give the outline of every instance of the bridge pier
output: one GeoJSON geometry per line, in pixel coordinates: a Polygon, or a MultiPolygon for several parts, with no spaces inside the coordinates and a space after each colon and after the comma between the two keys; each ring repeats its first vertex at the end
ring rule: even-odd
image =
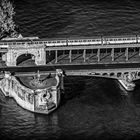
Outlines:
{"type": "Polygon", "coordinates": [[[135,84],[133,82],[129,82],[123,79],[122,80],[120,79],[118,80],[123,87],[126,91],[133,91],[135,87],[135,84]]]}
{"type": "Polygon", "coordinates": [[[61,93],[64,93],[63,72],[61,69],[56,69],[56,73],[55,74],[47,77],[44,75],[46,77],[43,81],[42,79],[39,72],[37,74],[33,79],[26,81],[23,80],[23,83],[25,82],[26,83],[28,82],[29,87],[25,86],[26,84],[21,84],[21,82],[19,82],[18,78],[12,75],[11,74],[11,73],[7,71],[3,76],[3,79],[0,80],[0,88],[5,96],[9,97],[13,97],[18,105],[27,110],[38,113],[47,114],[51,112],[57,108],[60,103],[61,99],[61,93]]]}
{"type": "Polygon", "coordinates": [[[46,53],[44,47],[45,46],[22,46],[24,48],[20,48],[21,46],[19,47],[15,46],[13,47],[11,47],[9,48],[7,53],[2,56],[2,60],[5,61],[7,66],[16,66],[17,64],[17,58],[21,55],[26,54],[30,54],[34,56],[36,65],[45,65],[46,63],[46,53]]]}
{"type": "Polygon", "coordinates": [[[130,72],[127,74],[123,74],[123,77],[122,78],[118,80],[124,88],[128,91],[133,91],[135,87],[135,83],[133,81],[136,77],[136,73],[134,72],[130,72]]]}

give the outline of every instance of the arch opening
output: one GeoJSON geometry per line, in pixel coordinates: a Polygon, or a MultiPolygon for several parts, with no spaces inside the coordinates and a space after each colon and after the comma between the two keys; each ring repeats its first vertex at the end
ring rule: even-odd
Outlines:
{"type": "Polygon", "coordinates": [[[140,77],[140,72],[138,72],[138,76],[140,77]]]}
{"type": "Polygon", "coordinates": [[[103,73],[102,76],[108,76],[108,73],[103,73]]]}
{"type": "Polygon", "coordinates": [[[121,77],[122,73],[120,72],[118,72],[117,75],[117,77],[121,77]]]}
{"type": "Polygon", "coordinates": [[[115,73],[111,72],[113,73],[110,73],[110,76],[115,76],[115,73]]]}
{"type": "Polygon", "coordinates": [[[21,65],[35,65],[35,56],[32,54],[23,54],[19,56],[18,56],[16,60],[16,65],[20,66],[21,65]]]}

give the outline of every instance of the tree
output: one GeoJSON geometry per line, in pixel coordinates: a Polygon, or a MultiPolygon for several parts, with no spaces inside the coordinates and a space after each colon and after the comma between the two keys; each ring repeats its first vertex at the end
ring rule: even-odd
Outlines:
{"type": "Polygon", "coordinates": [[[2,0],[0,7],[0,39],[1,39],[5,37],[17,37],[18,35],[16,29],[17,26],[16,25],[14,21],[13,20],[13,16],[15,15],[14,8],[12,4],[9,0],[2,0]]]}

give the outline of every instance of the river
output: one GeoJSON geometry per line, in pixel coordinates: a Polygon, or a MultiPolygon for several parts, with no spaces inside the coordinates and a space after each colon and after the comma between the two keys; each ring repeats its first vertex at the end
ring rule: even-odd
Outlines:
{"type": "MultiPolygon", "coordinates": [[[[128,139],[134,138],[140,139],[140,94],[139,81],[136,82],[137,86],[133,92],[126,92],[119,84],[116,80],[104,79],[105,78],[83,77],[65,77],[65,94],[62,100],[62,102],[58,109],[48,115],[35,114],[23,109],[19,106],[16,103],[13,98],[6,98],[0,91],[0,137],[3,139],[28,139],[33,140],[40,139],[38,140],[49,139],[93,139],[121,139],[119,138],[128,139]]],[[[16,12],[15,21],[19,28],[20,33],[24,36],[37,36],[41,38],[86,37],[91,37],[97,35],[120,35],[131,34],[135,35],[140,33],[140,2],[135,0],[120,0],[114,1],[106,0],[102,1],[96,0],[26,0],[14,0],[15,12],[16,12]]]]}

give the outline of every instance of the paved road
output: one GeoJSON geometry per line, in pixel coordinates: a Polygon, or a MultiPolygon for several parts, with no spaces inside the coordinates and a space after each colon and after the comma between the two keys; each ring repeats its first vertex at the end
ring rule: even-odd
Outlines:
{"type": "Polygon", "coordinates": [[[138,54],[138,52],[134,52],[136,53],[129,54],[129,61],[126,61],[126,57],[125,57],[124,53],[118,53],[118,55],[116,58],[116,60],[112,61],[110,54],[110,53],[105,54],[101,54],[101,59],[98,63],[97,59],[97,55],[95,54],[89,55],[90,59],[86,60],[86,62],[83,61],[83,59],[82,55],[76,54],[74,55],[71,63],[70,63],[68,55],[65,56],[65,57],[62,55],[58,57],[58,61],[56,64],[54,59],[49,63],[45,65],[37,66],[19,66],[13,67],[1,66],[0,68],[0,72],[7,71],[9,71],[13,73],[21,72],[22,73],[31,73],[39,71],[54,71],[57,69],[61,69],[67,72],[67,71],[74,70],[78,71],[79,70],[100,69],[100,70],[105,69],[116,69],[133,68],[140,68],[140,57],[138,54]]]}
{"type": "Polygon", "coordinates": [[[24,66],[8,67],[4,67],[0,68],[0,71],[4,71],[17,72],[37,72],[38,70],[41,71],[55,71],[57,69],[61,69],[65,71],[70,70],[84,70],[88,69],[86,70],[91,69],[117,69],[132,68],[140,68],[140,63],[123,63],[121,64],[88,64],[82,65],[84,64],[80,65],[77,64],[73,65],[64,65],[60,64],[62,65],[57,64],[53,65],[49,65],[33,66],[24,66]]]}

